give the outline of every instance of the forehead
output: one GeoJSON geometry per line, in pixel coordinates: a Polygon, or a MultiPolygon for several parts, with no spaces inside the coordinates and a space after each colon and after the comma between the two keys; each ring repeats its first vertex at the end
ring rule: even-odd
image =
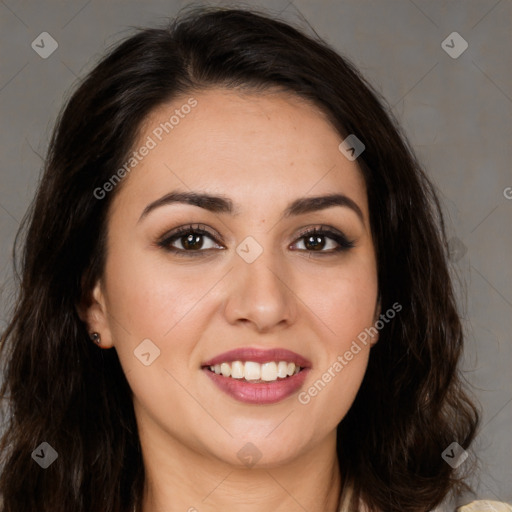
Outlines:
{"type": "Polygon", "coordinates": [[[148,200],[155,199],[154,194],[168,192],[174,188],[223,193],[233,198],[235,204],[256,207],[256,203],[263,202],[267,206],[281,204],[284,193],[292,199],[296,196],[315,195],[339,191],[350,196],[360,203],[361,209],[366,210],[366,191],[363,177],[356,163],[345,158],[338,148],[342,139],[320,108],[289,92],[244,92],[220,89],[213,89],[182,96],[160,106],[150,113],[142,125],[134,151],[146,145],[151,147],[127,176],[126,194],[136,193],[148,200]]]}

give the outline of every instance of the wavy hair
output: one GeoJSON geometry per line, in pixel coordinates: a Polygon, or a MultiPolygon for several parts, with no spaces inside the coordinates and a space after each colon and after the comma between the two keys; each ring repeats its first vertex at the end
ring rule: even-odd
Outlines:
{"type": "Polygon", "coordinates": [[[368,368],[353,406],[338,426],[337,447],[343,480],[353,484],[352,510],[361,499],[371,511],[426,512],[440,503],[449,492],[461,489],[465,479],[441,458],[442,451],[455,440],[466,450],[474,438],[480,415],[468,394],[458,366],[464,337],[448,266],[446,237],[441,208],[435,191],[386,103],[351,63],[316,35],[311,36],[283,21],[256,10],[195,7],[173,20],[166,28],[141,28],[112,49],[77,87],[60,114],[49,145],[44,172],[34,200],[17,235],[15,248],[22,246],[22,255],[15,268],[19,290],[0,348],[5,365],[1,395],[5,406],[6,427],[1,439],[0,512],[130,512],[141,505],[145,475],[130,389],[115,350],[102,350],[93,344],[76,306],[86,300],[104,269],[107,213],[122,184],[100,201],[92,196],[126,160],[148,115],[158,106],[178,96],[212,88],[242,89],[257,93],[277,88],[311,101],[324,112],[342,139],[354,133],[367,148],[356,160],[366,182],[371,228],[377,255],[378,283],[382,312],[398,301],[404,309],[387,323],[371,353],[368,368]],[[45,470],[31,460],[31,453],[44,441],[58,452],[58,460],[45,470]]]}

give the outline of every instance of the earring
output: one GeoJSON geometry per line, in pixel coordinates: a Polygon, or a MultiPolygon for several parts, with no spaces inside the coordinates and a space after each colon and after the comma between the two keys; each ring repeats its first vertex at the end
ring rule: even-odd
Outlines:
{"type": "Polygon", "coordinates": [[[89,336],[91,336],[91,340],[98,344],[98,345],[101,344],[101,339],[99,333],[95,332],[94,332],[89,336]]]}

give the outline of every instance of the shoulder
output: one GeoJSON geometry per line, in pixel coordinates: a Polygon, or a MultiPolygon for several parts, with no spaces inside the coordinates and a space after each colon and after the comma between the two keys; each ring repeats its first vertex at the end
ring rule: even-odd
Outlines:
{"type": "Polygon", "coordinates": [[[502,502],[486,500],[478,500],[457,508],[455,512],[512,512],[512,505],[502,502]]]}

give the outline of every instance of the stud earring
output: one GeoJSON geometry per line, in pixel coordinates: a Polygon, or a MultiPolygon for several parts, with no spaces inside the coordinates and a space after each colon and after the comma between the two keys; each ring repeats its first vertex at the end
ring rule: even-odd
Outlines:
{"type": "Polygon", "coordinates": [[[94,332],[92,333],[91,334],[91,340],[98,344],[98,345],[101,344],[101,339],[99,334],[100,333],[94,332]]]}

